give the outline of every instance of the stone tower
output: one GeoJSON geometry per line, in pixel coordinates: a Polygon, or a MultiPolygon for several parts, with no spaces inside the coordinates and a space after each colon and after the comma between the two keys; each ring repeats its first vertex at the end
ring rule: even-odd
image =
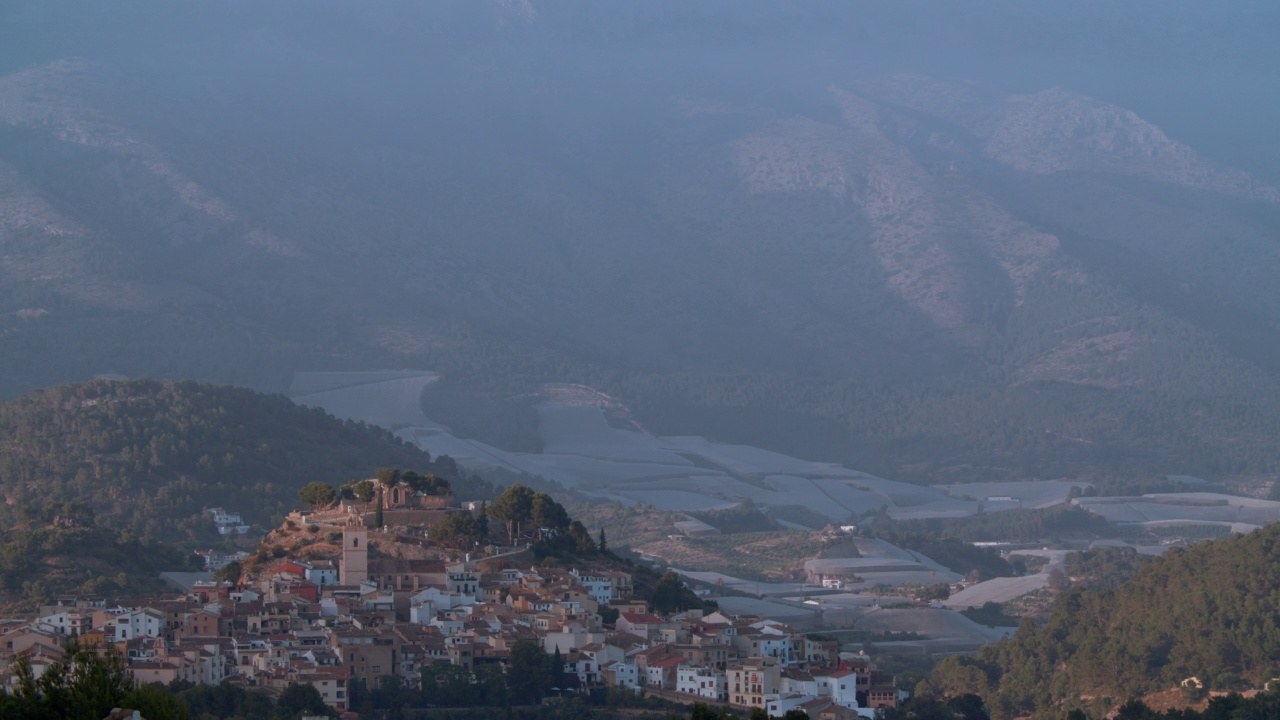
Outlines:
{"type": "Polygon", "coordinates": [[[343,544],[340,571],[340,584],[345,585],[355,585],[368,580],[368,559],[367,532],[362,519],[359,515],[353,515],[347,522],[343,530],[343,544]]]}

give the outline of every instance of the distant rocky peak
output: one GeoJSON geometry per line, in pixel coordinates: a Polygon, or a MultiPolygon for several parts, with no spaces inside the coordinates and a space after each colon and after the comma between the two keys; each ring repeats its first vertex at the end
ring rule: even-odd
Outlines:
{"type": "Polygon", "coordinates": [[[1258,182],[1245,172],[1216,166],[1185,145],[1167,136],[1163,130],[1130,110],[1060,88],[1052,88],[1034,94],[1009,96],[973,131],[985,139],[984,153],[991,158],[1022,171],[1041,174],[1075,171],[1120,173],[1191,188],[1280,203],[1280,190],[1258,182]]]}

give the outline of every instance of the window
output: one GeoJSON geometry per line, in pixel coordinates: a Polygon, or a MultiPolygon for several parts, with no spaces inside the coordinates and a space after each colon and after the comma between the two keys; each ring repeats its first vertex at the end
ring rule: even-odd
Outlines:
{"type": "Polygon", "coordinates": [[[358,547],[359,543],[359,538],[357,537],[352,539],[352,547],[358,547]]]}

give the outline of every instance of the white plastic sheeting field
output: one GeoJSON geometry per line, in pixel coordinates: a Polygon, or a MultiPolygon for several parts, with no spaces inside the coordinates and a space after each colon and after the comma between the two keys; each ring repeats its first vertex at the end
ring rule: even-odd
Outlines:
{"type": "Polygon", "coordinates": [[[315,372],[295,373],[288,395],[298,404],[319,407],[339,418],[355,420],[389,428],[404,426],[440,427],[423,415],[420,398],[425,387],[439,379],[436,373],[425,371],[386,371],[382,372],[315,372]]]}
{"type": "Polygon", "coordinates": [[[747,499],[763,506],[799,506],[833,522],[842,522],[884,509],[892,515],[916,517],[969,515],[978,510],[977,502],[954,499],[941,490],[892,482],[831,463],[811,462],[755,447],[718,443],[696,436],[663,437],[610,426],[603,408],[589,404],[548,402],[538,407],[543,453],[511,453],[474,440],[460,438],[422,414],[420,399],[423,389],[439,377],[426,370],[340,373],[298,373],[290,391],[297,403],[318,406],[337,416],[385,426],[433,455],[448,455],[463,465],[477,468],[490,467],[547,478],[589,496],[629,503],[641,503],[672,511],[696,511],[730,506],[747,499]]]}
{"type": "MultiPolygon", "coordinates": [[[[890,514],[930,512],[935,514],[964,515],[977,511],[977,503],[952,499],[940,490],[892,482],[836,465],[802,460],[755,447],[717,443],[696,436],[663,437],[610,426],[602,409],[596,407],[543,405],[538,408],[545,447],[543,454],[504,453],[502,463],[561,483],[589,496],[648,504],[671,511],[692,511],[728,506],[747,499],[761,506],[799,506],[837,523],[885,508],[890,514]]],[[[420,437],[420,444],[431,453],[442,452],[446,447],[439,435],[420,437]]]]}
{"type": "Polygon", "coordinates": [[[973,649],[998,641],[1004,634],[1000,631],[980,624],[954,611],[940,608],[926,608],[894,609],[882,608],[867,612],[855,621],[853,627],[858,630],[876,633],[899,632],[914,632],[924,636],[927,640],[877,644],[881,646],[914,646],[934,652],[941,652],[973,649]]]}
{"type": "Polygon", "coordinates": [[[1044,508],[1064,502],[1069,499],[1072,488],[1086,489],[1090,484],[1079,481],[1052,480],[991,483],[972,483],[935,486],[954,497],[984,502],[988,511],[998,507],[1006,510],[1005,503],[1013,503],[1012,507],[1028,509],[1044,508]]]}
{"type": "Polygon", "coordinates": [[[823,577],[842,578],[846,589],[854,590],[871,588],[879,585],[898,586],[908,584],[921,584],[928,585],[959,582],[963,577],[922,554],[895,546],[883,540],[868,538],[855,538],[855,542],[860,558],[828,558],[807,560],[804,565],[806,573],[811,578],[823,577]]]}
{"type": "MultiPolygon", "coordinates": [[[[1061,480],[971,484],[928,487],[895,482],[834,464],[803,460],[756,447],[719,443],[698,436],[660,436],[611,426],[601,405],[581,401],[579,396],[604,397],[586,387],[543,395],[552,399],[538,407],[543,453],[516,453],[452,435],[447,428],[422,415],[421,392],[439,377],[431,371],[404,371],[297,373],[289,393],[300,404],[318,406],[339,417],[388,427],[433,455],[449,455],[463,465],[475,468],[491,467],[543,477],[592,497],[631,504],[641,503],[672,511],[694,511],[730,506],[747,499],[764,507],[800,507],[835,524],[852,521],[881,510],[898,519],[962,517],[982,512],[1047,507],[1067,500],[1073,488],[1085,484],[1061,480]]],[[[1211,493],[1183,493],[1127,498],[1076,498],[1073,502],[1115,523],[1175,523],[1179,521],[1228,524],[1236,531],[1280,520],[1280,503],[1211,493]]]]}
{"type": "Polygon", "coordinates": [[[1198,492],[1192,493],[1153,494],[1136,497],[1110,497],[1076,498],[1074,503],[1099,515],[1114,523],[1170,523],[1181,521],[1230,524],[1234,527],[1260,526],[1280,520],[1280,502],[1213,493],[1198,492]]]}

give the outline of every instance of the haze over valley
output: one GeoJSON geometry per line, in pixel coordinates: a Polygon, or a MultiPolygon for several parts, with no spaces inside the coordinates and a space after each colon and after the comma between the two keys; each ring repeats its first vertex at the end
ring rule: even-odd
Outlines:
{"type": "Polygon", "coordinates": [[[93,630],[119,645],[139,676],[178,683],[137,698],[151,717],[302,717],[291,687],[341,678],[352,686],[316,684],[309,710],[375,717],[504,717],[659,718],[678,710],[677,665],[730,707],[694,709],[697,720],[724,720],[751,708],[821,720],[886,717],[1165,717],[1122,699],[1220,717],[1275,716],[1275,693],[1210,701],[1208,692],[1265,689],[1277,643],[1273,561],[1280,482],[1280,5],[1265,2],[829,0],[431,0],[224,0],[7,0],[0,16],[0,609],[26,615],[0,628],[23,647],[0,648],[0,716],[59,717],[60,699],[16,664],[69,678],[67,635],[93,630]],[[111,633],[156,609],[104,603],[177,589],[190,616],[141,645],[111,633]],[[729,698],[727,666],[739,661],[793,683],[749,701],[729,698]],[[821,673],[860,672],[855,697],[820,699],[821,673]],[[171,654],[209,631],[214,662],[171,654]],[[688,665],[701,649],[702,645],[728,648],[718,668],[688,665]],[[381,661],[347,657],[365,644],[397,648],[381,661]]]}
{"type": "Polygon", "coordinates": [[[17,33],[0,62],[0,182],[4,212],[3,394],[101,374],[190,377],[284,391],[296,371],[428,368],[443,378],[426,400],[431,417],[470,437],[513,451],[538,449],[532,397],[543,382],[581,383],[623,400],[644,426],[662,435],[696,434],[856,468],[906,482],[1195,475],[1226,479],[1265,495],[1276,474],[1276,348],[1280,346],[1280,298],[1273,282],[1280,193],[1274,139],[1255,124],[1275,106],[1265,51],[1249,43],[1271,16],[1244,27],[1231,53],[1211,54],[1220,24],[1243,21],[1188,4],[1159,15],[1192,35],[1185,43],[1134,25],[1141,8],[1015,11],[996,2],[963,14],[823,3],[801,13],[767,3],[603,9],[572,2],[477,3],[274,6],[235,13],[178,4],[107,12],[91,5],[14,3],[3,12],[17,33]],[[1109,33],[1069,41],[1072,23],[1106,22],[1147,62],[1126,62],[1109,33]],[[1053,28],[1062,42],[1034,62],[1018,62],[1028,28],[1053,28]]]}

